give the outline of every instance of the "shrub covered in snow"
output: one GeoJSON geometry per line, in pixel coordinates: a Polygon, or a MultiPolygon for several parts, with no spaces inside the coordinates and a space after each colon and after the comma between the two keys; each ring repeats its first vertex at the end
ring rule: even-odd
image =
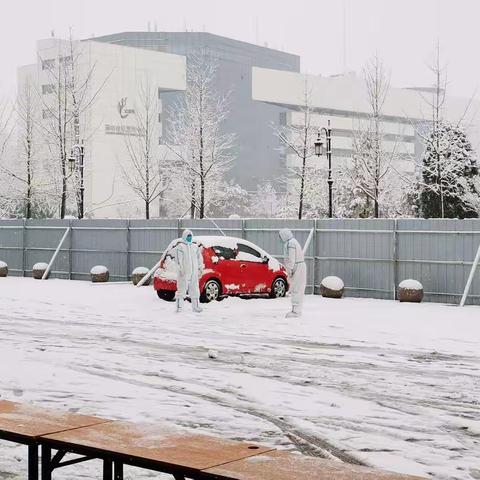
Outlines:
{"type": "Polygon", "coordinates": [[[109,279],[109,273],[108,268],[102,265],[97,265],[92,268],[90,272],[91,276],[91,281],[94,283],[107,282],[109,279]]]}
{"type": "Polygon", "coordinates": [[[8,273],[8,266],[5,262],[1,261],[0,262],[0,277],[7,277],[8,273]]]}
{"type": "Polygon", "coordinates": [[[398,293],[398,298],[400,302],[407,302],[420,303],[423,298],[423,285],[416,280],[412,279],[408,279],[403,281],[399,284],[398,293]]]}
{"type": "Polygon", "coordinates": [[[42,279],[44,273],[48,267],[48,263],[39,262],[35,264],[34,264],[32,268],[32,274],[34,279],[42,279]]]}
{"type": "Polygon", "coordinates": [[[342,298],[344,291],[344,282],[339,277],[333,276],[328,276],[323,279],[320,286],[320,293],[323,297],[332,298],[342,298]]]}
{"type": "MultiPolygon", "coordinates": [[[[132,279],[133,285],[137,285],[141,280],[148,272],[148,269],[145,267],[138,267],[133,270],[131,277],[132,277],[132,279]]],[[[144,282],[143,286],[148,286],[150,283],[150,278],[149,278],[144,282]]]]}

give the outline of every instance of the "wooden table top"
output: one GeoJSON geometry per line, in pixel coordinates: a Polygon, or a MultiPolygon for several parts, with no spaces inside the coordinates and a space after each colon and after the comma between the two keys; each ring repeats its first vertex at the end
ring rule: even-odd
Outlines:
{"type": "Polygon", "coordinates": [[[21,436],[27,439],[34,439],[44,435],[61,431],[71,429],[104,423],[110,421],[102,418],[71,413],[65,413],[45,408],[12,402],[4,400],[0,400],[0,439],[3,434],[12,434],[21,436]]]}
{"type": "Polygon", "coordinates": [[[97,453],[108,452],[144,460],[153,461],[161,466],[181,467],[196,470],[201,470],[270,451],[273,449],[248,443],[223,439],[206,435],[193,433],[178,428],[170,424],[146,425],[120,421],[113,422],[72,430],[44,436],[43,440],[50,440],[53,445],[69,447],[83,447],[97,453]]]}
{"type": "Polygon", "coordinates": [[[205,473],[211,474],[215,479],[222,480],[296,480],[300,479],[319,480],[423,480],[417,477],[357,466],[334,461],[300,455],[282,451],[273,451],[257,456],[229,463],[205,470],[205,473]]]}

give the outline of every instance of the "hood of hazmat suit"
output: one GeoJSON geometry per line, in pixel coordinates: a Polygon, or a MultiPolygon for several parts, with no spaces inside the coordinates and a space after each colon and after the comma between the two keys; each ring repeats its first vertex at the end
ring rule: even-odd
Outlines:
{"type": "Polygon", "coordinates": [[[287,228],[283,229],[282,228],[279,232],[279,235],[281,239],[284,243],[292,239],[293,237],[293,235],[290,229],[285,229],[287,228]]]}

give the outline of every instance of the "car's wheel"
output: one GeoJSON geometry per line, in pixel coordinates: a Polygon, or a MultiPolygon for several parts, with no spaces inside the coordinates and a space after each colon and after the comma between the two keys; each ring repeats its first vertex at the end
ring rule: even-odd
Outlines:
{"type": "Polygon", "coordinates": [[[270,294],[270,298],[278,298],[285,297],[287,289],[287,284],[284,278],[279,277],[274,280],[270,294]]]}
{"type": "Polygon", "coordinates": [[[174,291],[164,290],[157,290],[157,294],[160,299],[171,302],[172,301],[174,301],[175,297],[175,293],[174,291]]]}
{"type": "Polygon", "coordinates": [[[201,300],[203,303],[207,303],[221,299],[221,288],[220,284],[217,280],[211,279],[206,282],[204,289],[201,295],[201,300]]]}

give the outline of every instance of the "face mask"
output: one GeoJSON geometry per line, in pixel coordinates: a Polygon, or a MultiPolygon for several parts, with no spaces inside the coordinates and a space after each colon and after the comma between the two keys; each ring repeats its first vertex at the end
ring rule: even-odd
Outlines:
{"type": "Polygon", "coordinates": [[[188,235],[186,238],[187,243],[192,243],[193,237],[192,239],[192,235],[188,235]]]}

